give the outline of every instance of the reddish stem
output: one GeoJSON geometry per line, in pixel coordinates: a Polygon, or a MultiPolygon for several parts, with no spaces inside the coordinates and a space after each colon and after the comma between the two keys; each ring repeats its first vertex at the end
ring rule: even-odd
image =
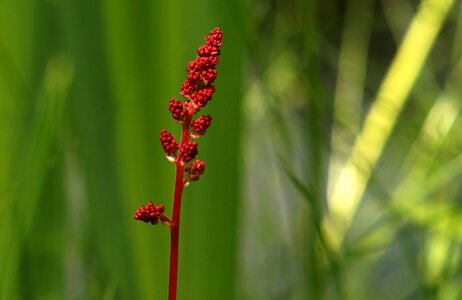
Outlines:
{"type": "MultiPolygon", "coordinates": [[[[176,165],[175,187],[173,203],[172,216],[171,236],[170,259],[169,289],[169,300],[176,300],[177,287],[178,267],[179,237],[181,203],[184,186],[184,162],[177,158],[176,165]]],[[[183,124],[180,146],[189,141],[191,120],[194,113],[194,108],[191,107],[187,116],[183,124]]]]}

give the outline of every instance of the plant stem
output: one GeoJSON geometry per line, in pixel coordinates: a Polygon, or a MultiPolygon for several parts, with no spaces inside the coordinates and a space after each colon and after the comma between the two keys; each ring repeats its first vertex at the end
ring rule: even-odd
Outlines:
{"type": "MultiPolygon", "coordinates": [[[[168,300],[176,300],[177,286],[179,239],[180,219],[181,203],[184,186],[184,164],[181,160],[177,159],[176,164],[175,186],[173,203],[172,216],[171,236],[170,257],[169,291],[168,300]]],[[[190,109],[189,113],[183,124],[180,146],[189,141],[190,127],[192,117],[194,110],[190,109]]]]}
{"type": "Polygon", "coordinates": [[[177,163],[176,174],[175,187],[172,218],[171,235],[170,260],[169,290],[169,300],[176,300],[177,281],[178,263],[179,236],[180,214],[182,191],[183,193],[183,171],[184,167],[178,164],[177,163]]]}

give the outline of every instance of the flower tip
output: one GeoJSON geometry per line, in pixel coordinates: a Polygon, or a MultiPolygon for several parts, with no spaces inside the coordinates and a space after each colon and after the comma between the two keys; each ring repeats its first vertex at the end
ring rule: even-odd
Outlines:
{"type": "Polygon", "coordinates": [[[223,29],[222,31],[221,27],[218,26],[214,28],[210,33],[210,35],[216,35],[222,39],[223,37],[223,29]]]}

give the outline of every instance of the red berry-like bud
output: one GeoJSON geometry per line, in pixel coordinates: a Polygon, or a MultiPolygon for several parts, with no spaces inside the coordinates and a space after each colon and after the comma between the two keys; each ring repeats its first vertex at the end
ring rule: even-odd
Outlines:
{"type": "Polygon", "coordinates": [[[215,56],[209,56],[207,57],[197,57],[195,63],[202,69],[207,69],[215,67],[219,62],[219,58],[215,56]]]}
{"type": "Polygon", "coordinates": [[[200,70],[201,66],[200,62],[197,58],[196,60],[192,61],[189,62],[186,71],[189,73],[196,72],[200,70]]]}
{"type": "Polygon", "coordinates": [[[180,93],[184,98],[189,99],[189,98],[192,94],[194,91],[194,89],[188,80],[185,80],[181,86],[180,93]]]}
{"type": "Polygon", "coordinates": [[[135,211],[134,218],[135,220],[139,220],[147,223],[149,222],[154,225],[158,223],[159,219],[162,215],[164,213],[165,207],[162,205],[154,205],[151,200],[146,206],[142,205],[135,211]]]}
{"type": "Polygon", "coordinates": [[[191,95],[191,101],[193,101],[196,106],[200,108],[205,106],[211,99],[216,88],[212,85],[209,86],[207,86],[196,92],[191,95]]]}
{"type": "Polygon", "coordinates": [[[206,70],[201,71],[200,76],[204,84],[210,84],[214,82],[217,76],[217,71],[215,68],[211,68],[206,70]]]}
{"type": "Polygon", "coordinates": [[[220,55],[220,50],[218,47],[206,44],[206,45],[201,46],[197,51],[198,55],[202,57],[209,56],[216,56],[220,55]]]}
{"type": "Polygon", "coordinates": [[[204,162],[200,160],[195,160],[195,161],[191,163],[191,165],[186,168],[185,167],[185,171],[188,175],[188,179],[191,181],[195,181],[199,180],[200,176],[204,174],[205,170],[205,162],[204,162]]]}
{"type": "Polygon", "coordinates": [[[222,30],[219,28],[215,28],[215,29],[211,31],[209,36],[206,37],[206,44],[212,46],[216,47],[220,47],[222,44],[222,40],[224,36],[222,30]]]}
{"type": "Polygon", "coordinates": [[[198,84],[200,82],[201,78],[201,73],[198,71],[190,71],[188,74],[188,81],[192,84],[198,84]]]}
{"type": "Polygon", "coordinates": [[[186,81],[182,84],[180,92],[183,97],[189,100],[192,100],[194,107],[199,108],[204,107],[212,97],[215,88],[211,85],[216,79],[217,75],[216,66],[219,62],[220,49],[218,48],[222,45],[223,33],[220,28],[216,28],[205,38],[206,43],[197,50],[199,56],[193,61],[189,62],[187,68],[188,76],[186,81]]]}
{"type": "Polygon", "coordinates": [[[170,157],[175,156],[176,152],[178,148],[178,145],[174,137],[171,133],[164,129],[163,129],[160,134],[160,139],[161,145],[166,155],[170,157]]]}
{"type": "Polygon", "coordinates": [[[186,163],[192,160],[198,153],[198,144],[197,142],[189,141],[181,145],[180,150],[179,156],[182,162],[186,163]]]}
{"type": "Polygon", "coordinates": [[[194,134],[198,136],[200,136],[206,133],[207,128],[211,125],[212,117],[209,115],[202,115],[191,123],[191,127],[194,134]]]}
{"type": "Polygon", "coordinates": [[[170,99],[169,107],[169,111],[171,112],[173,118],[179,121],[183,121],[187,114],[187,110],[184,109],[183,103],[176,99],[172,98],[173,99],[170,99]]]}

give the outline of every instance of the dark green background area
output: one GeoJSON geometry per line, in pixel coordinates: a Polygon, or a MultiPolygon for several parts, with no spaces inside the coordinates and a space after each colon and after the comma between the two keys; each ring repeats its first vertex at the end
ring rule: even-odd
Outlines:
{"type": "Polygon", "coordinates": [[[186,76],[185,68],[210,30],[219,25],[225,33],[214,98],[200,113],[213,115],[213,125],[199,141],[199,158],[208,164],[205,176],[185,189],[182,210],[179,268],[178,299],[300,300],[311,299],[460,299],[462,218],[461,205],[462,144],[460,136],[462,25],[461,4],[456,0],[447,15],[436,16],[443,24],[419,70],[399,115],[386,121],[395,124],[377,161],[373,162],[364,194],[349,226],[342,233],[340,245],[334,246],[326,229],[335,163],[347,159],[384,81],[391,78],[388,71],[400,50],[410,25],[425,5],[438,8],[438,1],[376,0],[323,1],[309,0],[207,0],[203,1],[131,0],[1,0],[0,5],[0,300],[33,299],[168,299],[169,229],[133,221],[134,209],[149,201],[165,205],[170,215],[175,166],[167,161],[158,141],[159,131],[164,128],[179,136],[181,127],[173,121],[167,109],[170,97],[180,98],[179,89],[186,76]]]}

